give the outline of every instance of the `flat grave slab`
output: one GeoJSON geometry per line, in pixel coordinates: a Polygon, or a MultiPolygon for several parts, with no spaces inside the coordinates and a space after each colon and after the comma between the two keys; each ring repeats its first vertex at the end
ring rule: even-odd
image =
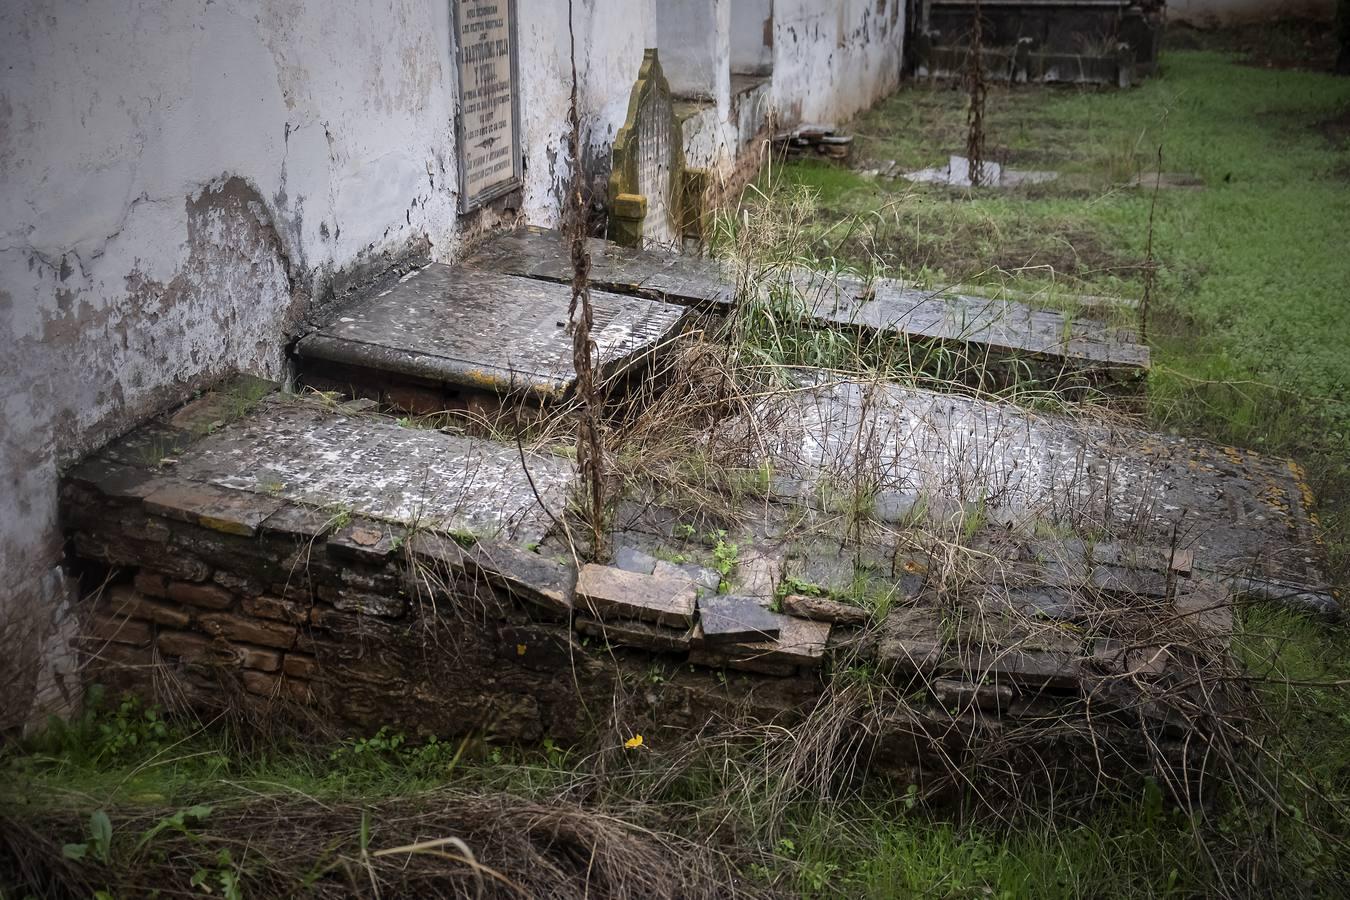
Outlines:
{"type": "MultiPolygon", "coordinates": [[[[734,285],[715,261],[657,249],[633,249],[599,239],[589,239],[586,245],[591,257],[591,284],[598,289],[697,307],[729,306],[734,296],[734,285]]],[[[529,226],[492,238],[465,260],[465,265],[499,273],[570,284],[572,277],[570,247],[565,236],[558,231],[529,226]]]]}
{"type": "MultiPolygon", "coordinates": [[[[1149,351],[1132,332],[1088,316],[1070,317],[1059,311],[1042,309],[1012,300],[952,295],[942,291],[921,290],[894,279],[878,279],[868,284],[857,278],[831,279],[822,274],[803,271],[797,281],[812,317],[820,326],[843,326],[882,331],[923,339],[970,344],[977,358],[986,349],[1005,355],[1023,354],[1063,362],[1075,368],[1116,370],[1129,374],[1142,372],[1149,366],[1149,351]]],[[[588,245],[592,258],[592,284],[604,290],[715,310],[729,308],[735,299],[735,277],[716,260],[651,249],[633,250],[593,239],[588,245]]],[[[571,262],[563,235],[535,227],[495,237],[465,261],[465,265],[499,273],[557,282],[571,282],[571,262]]]]}
{"type": "MultiPolygon", "coordinates": [[[[546,400],[562,397],[575,381],[571,336],[567,329],[570,288],[565,285],[445,264],[433,264],[410,274],[390,289],[345,309],[337,318],[300,341],[296,351],[304,359],[496,393],[527,393],[546,400]]],[[[689,312],[680,306],[593,290],[594,338],[603,370],[611,372],[661,346],[678,333],[689,312]]]]}
{"type": "MultiPolygon", "coordinates": [[[[526,452],[533,490],[514,445],[399,425],[387,418],[348,414],[315,401],[271,394],[246,415],[207,434],[154,434],[154,425],[104,449],[93,460],[146,467],[146,442],[157,445],[165,461],[150,466],[148,501],[161,497],[160,504],[171,511],[184,484],[194,497],[206,491],[226,497],[253,497],[252,503],[290,501],[327,512],[328,518],[358,516],[524,543],[541,541],[552,521],[536,499],[534,489],[555,514],[564,508],[572,470],[568,460],[526,452]]],[[[231,513],[232,503],[220,502],[220,518],[231,513]]],[[[235,534],[250,523],[236,515],[235,534]]]]}
{"type": "Polygon", "coordinates": [[[1010,299],[940,294],[913,288],[893,279],[878,279],[869,287],[858,280],[841,280],[838,291],[818,291],[812,312],[819,319],[832,324],[886,331],[988,349],[1004,355],[1027,355],[1062,361],[1076,368],[1115,370],[1123,374],[1141,373],[1149,368],[1149,348],[1139,343],[1131,330],[1114,327],[1091,317],[1069,317],[1059,311],[1036,308],[1010,299]]]}
{"type": "Polygon", "coordinates": [[[1192,551],[1195,570],[1243,580],[1244,587],[1280,597],[1282,591],[1329,597],[1308,489],[1298,468],[1289,461],[1196,440],[1066,417],[1037,414],[1014,406],[886,384],[870,385],[847,381],[812,385],[787,397],[773,399],[753,414],[757,422],[775,421],[767,462],[773,470],[772,490],[780,499],[826,508],[859,479],[875,489],[877,516],[903,525],[918,517],[953,523],[977,521],[1030,533],[1041,527],[1084,533],[1108,533],[1137,544],[1192,551]]]}

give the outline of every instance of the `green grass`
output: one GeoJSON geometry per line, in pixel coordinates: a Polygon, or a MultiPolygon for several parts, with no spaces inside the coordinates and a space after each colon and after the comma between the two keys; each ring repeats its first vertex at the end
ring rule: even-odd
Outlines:
{"type": "MultiPolygon", "coordinates": [[[[979,817],[962,823],[948,810],[929,810],[880,781],[834,800],[796,791],[784,796],[774,749],[711,741],[690,749],[654,747],[605,763],[547,743],[535,749],[495,747],[476,741],[417,744],[385,728],[370,737],[333,743],[240,743],[228,728],[167,721],[134,701],[93,702],[83,718],[53,727],[0,755],[0,816],[62,811],[70,825],[57,839],[96,843],[74,823],[89,823],[102,810],[112,825],[112,864],[132,865],[159,851],[149,830],[176,811],[216,810],[188,822],[191,843],[206,848],[238,846],[221,822],[225,812],[258,803],[273,816],[291,797],[330,803],[350,812],[392,797],[414,804],[429,791],[493,792],[544,803],[582,795],[599,814],[627,816],[639,828],[656,828],[734,848],[747,884],[777,893],[812,897],[1081,898],[1199,897],[1246,887],[1257,893],[1334,897],[1347,888],[1347,800],[1350,796],[1350,708],[1343,688],[1317,686],[1350,678],[1347,638],[1284,612],[1250,610],[1240,646],[1254,673],[1279,679],[1257,689],[1280,724],[1268,748],[1291,767],[1274,787],[1283,797],[1282,809],[1241,806],[1235,793],[1194,818],[1168,805],[1151,785],[1138,796],[1107,798],[1093,810],[1016,821],[1016,827],[979,817]],[[1317,786],[1310,793],[1293,776],[1317,786]]],[[[303,869],[318,868],[332,847],[316,843],[303,869]]],[[[414,838],[375,824],[382,846],[414,838]]],[[[249,869],[237,867],[247,897],[249,869]]]]}

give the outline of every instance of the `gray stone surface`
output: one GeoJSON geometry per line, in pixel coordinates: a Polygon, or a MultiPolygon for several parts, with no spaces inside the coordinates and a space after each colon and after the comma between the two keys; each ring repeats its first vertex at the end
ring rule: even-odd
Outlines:
{"type": "Polygon", "coordinates": [[[672,627],[687,627],[693,624],[696,607],[696,595],[693,586],[685,581],[631,572],[607,566],[587,564],[579,572],[576,587],[577,604],[602,620],[635,619],[672,627]]]}
{"type": "Polygon", "coordinates": [[[617,546],[614,552],[613,565],[623,570],[642,574],[652,574],[658,562],[656,558],[641,550],[629,545],[617,546]]]}
{"type": "Polygon", "coordinates": [[[1039,526],[1103,529],[1137,544],[1192,550],[1195,569],[1230,576],[1248,576],[1324,593],[1323,554],[1306,504],[1311,496],[1297,469],[1288,461],[1203,442],[1131,428],[1114,428],[972,399],[886,385],[875,387],[846,382],[820,385],[769,401],[776,407],[757,410],[747,428],[764,421],[783,421],[770,452],[773,470],[808,488],[779,498],[796,503],[817,504],[829,485],[863,477],[880,490],[922,495],[929,519],[957,529],[973,515],[992,525],[1017,529],[1029,535],[1039,526]]]}
{"type": "MultiPolygon", "coordinates": [[[[572,358],[572,339],[567,327],[570,290],[568,286],[463,267],[434,264],[410,274],[385,292],[346,308],[334,321],[301,339],[297,347],[299,356],[499,393],[522,391],[549,398],[563,396],[575,379],[572,358]]],[[[613,371],[638,354],[661,346],[679,330],[688,313],[683,307],[595,290],[591,297],[594,314],[594,337],[603,371],[613,371]]]]}
{"type": "MultiPolygon", "coordinates": [[[[539,542],[552,522],[539,506],[514,446],[429,430],[401,427],[387,419],[345,415],[309,401],[273,395],[240,420],[183,448],[172,471],[176,479],[248,492],[273,513],[287,500],[326,510],[333,517],[364,515],[393,522],[526,542],[539,542]]],[[[563,508],[571,471],[567,460],[526,453],[526,462],[541,497],[555,513],[563,508]]]]}
{"type": "MultiPolygon", "coordinates": [[[[1008,353],[1031,354],[1069,361],[1079,366],[1137,371],[1148,367],[1148,348],[1136,341],[1133,334],[1090,318],[1067,319],[1061,311],[1041,310],[1009,299],[951,296],[943,292],[920,290],[895,280],[881,279],[869,284],[850,278],[833,279],[804,271],[798,275],[799,289],[808,299],[819,322],[898,332],[927,339],[960,341],[1008,353]]],[[[603,289],[708,308],[729,306],[735,299],[734,275],[715,261],[654,250],[634,251],[598,241],[590,242],[593,284],[603,289]]],[[[464,264],[496,272],[554,281],[570,281],[571,271],[566,247],[558,233],[539,229],[526,229],[491,240],[464,264]]]]}
{"type": "Polygon", "coordinates": [[[816,317],[833,324],[898,332],[922,338],[964,343],[1010,355],[1029,354],[1049,359],[1062,359],[1078,367],[1114,370],[1127,374],[1149,368],[1149,351],[1129,329],[1118,329],[1090,317],[1067,317],[1063,312],[1036,308],[1010,299],[954,295],[922,290],[891,279],[878,279],[869,286],[857,281],[842,281],[839,290],[818,295],[814,308],[816,317]]]}
{"type": "Polygon", "coordinates": [[[712,645],[771,640],[778,638],[781,634],[786,617],[772,612],[766,608],[758,597],[748,596],[717,595],[702,598],[699,602],[699,624],[696,634],[696,641],[712,645]]]}

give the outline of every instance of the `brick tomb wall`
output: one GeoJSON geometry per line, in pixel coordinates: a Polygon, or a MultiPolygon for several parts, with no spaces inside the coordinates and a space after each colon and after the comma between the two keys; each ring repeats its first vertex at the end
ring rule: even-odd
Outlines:
{"type": "MultiPolygon", "coordinates": [[[[448,536],[305,507],[261,494],[177,480],[162,472],[96,459],[70,473],[62,493],[73,556],[90,594],[81,611],[87,679],[163,702],[217,710],[222,703],[244,703],[263,711],[311,711],[339,732],[362,733],[387,725],[415,734],[574,742],[613,726],[659,741],[695,734],[714,721],[733,716],[793,726],[801,723],[827,693],[834,668],[873,669],[897,701],[869,710],[840,737],[875,768],[906,774],[944,770],[982,752],[981,743],[1015,725],[1045,721],[1047,738],[1025,763],[1044,774],[1047,754],[1069,763],[1084,733],[1064,723],[1081,721],[1096,682],[1091,660],[1044,647],[987,653],[982,660],[945,652],[935,637],[937,626],[912,610],[894,612],[879,629],[864,630],[859,611],[816,598],[788,598],[788,615],[744,609],[747,598],[703,597],[676,572],[646,574],[602,566],[573,567],[510,544],[482,540],[467,547],[448,536]]],[[[1121,697],[1113,714],[1108,693],[1097,692],[1092,759],[1139,760],[1138,697],[1121,697]]],[[[1186,732],[1160,719],[1147,730],[1156,747],[1178,747],[1186,732]]]]}

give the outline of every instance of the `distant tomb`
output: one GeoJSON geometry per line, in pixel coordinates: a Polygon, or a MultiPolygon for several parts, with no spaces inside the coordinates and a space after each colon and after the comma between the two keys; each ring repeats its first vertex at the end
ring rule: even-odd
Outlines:
{"type": "Polygon", "coordinates": [[[655,246],[679,248],[685,238],[702,240],[704,198],[709,181],[706,171],[686,168],[682,142],[682,130],[675,114],[671,92],[655,49],[647,49],[630,100],[626,120],[615,138],[608,194],[610,211],[609,236],[615,243],[636,248],[655,246]]]}
{"type": "Polygon", "coordinates": [[[468,212],[521,186],[521,168],[517,54],[514,0],[455,0],[452,4],[458,80],[458,105],[456,123],[459,160],[460,212],[468,212]]]}

